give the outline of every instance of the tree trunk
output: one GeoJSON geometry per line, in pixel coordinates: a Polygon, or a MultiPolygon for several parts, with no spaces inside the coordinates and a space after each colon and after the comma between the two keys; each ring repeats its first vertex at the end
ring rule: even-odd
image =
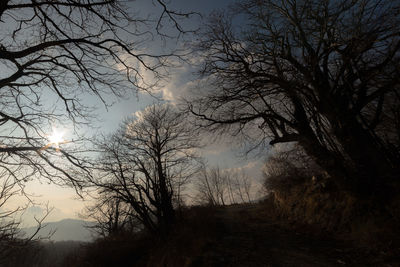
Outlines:
{"type": "Polygon", "coordinates": [[[390,188],[388,188],[387,183],[393,177],[394,169],[387,159],[387,155],[378,144],[379,140],[373,137],[367,129],[364,129],[357,119],[355,114],[349,107],[348,101],[339,96],[335,98],[329,94],[325,93],[330,91],[326,88],[320,91],[320,103],[318,110],[329,122],[333,134],[343,150],[345,154],[343,158],[348,159],[342,165],[349,176],[349,190],[355,194],[364,198],[376,197],[380,198],[390,195],[390,188]]]}
{"type": "Polygon", "coordinates": [[[157,154],[157,163],[159,183],[161,199],[160,208],[161,206],[161,218],[159,218],[159,224],[162,236],[167,236],[172,227],[175,222],[175,211],[172,204],[172,193],[168,189],[165,175],[163,171],[162,165],[161,154],[157,154]]]}
{"type": "Polygon", "coordinates": [[[297,122],[296,129],[299,133],[300,137],[298,141],[300,146],[302,146],[306,153],[323,169],[333,178],[334,182],[341,190],[352,191],[354,186],[352,178],[346,166],[346,163],[343,158],[320,143],[314,131],[311,127],[305,109],[300,99],[297,95],[293,94],[291,96],[291,100],[294,107],[294,116],[297,122]]]}
{"type": "Polygon", "coordinates": [[[351,177],[352,177],[345,166],[345,162],[338,156],[324,147],[307,138],[303,138],[299,142],[299,144],[310,157],[324,170],[329,174],[338,188],[341,190],[349,191],[349,192],[353,191],[354,186],[351,177]]]}
{"type": "Polygon", "coordinates": [[[341,144],[344,150],[351,160],[354,166],[355,178],[354,184],[355,186],[354,191],[366,196],[386,197],[390,192],[388,185],[389,181],[391,181],[395,172],[387,158],[385,153],[377,144],[377,140],[370,135],[368,131],[361,126],[355,118],[350,117],[350,118],[343,114],[342,115],[339,122],[332,124],[334,134],[341,144]]]}

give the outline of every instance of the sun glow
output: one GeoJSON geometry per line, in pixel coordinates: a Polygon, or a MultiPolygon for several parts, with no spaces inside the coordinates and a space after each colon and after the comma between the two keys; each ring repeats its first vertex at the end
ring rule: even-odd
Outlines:
{"type": "Polygon", "coordinates": [[[48,136],[48,139],[51,145],[54,145],[55,147],[59,147],[60,144],[65,142],[64,137],[63,139],[64,132],[61,131],[56,129],[53,129],[52,135],[48,136]]]}

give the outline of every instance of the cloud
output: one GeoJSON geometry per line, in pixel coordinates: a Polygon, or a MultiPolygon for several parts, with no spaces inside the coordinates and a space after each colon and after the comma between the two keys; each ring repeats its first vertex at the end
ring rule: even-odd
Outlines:
{"type": "Polygon", "coordinates": [[[247,164],[237,167],[233,167],[225,169],[228,170],[238,172],[243,172],[253,177],[259,177],[261,173],[261,168],[263,164],[263,160],[259,159],[256,160],[244,162],[247,164]]]}
{"type": "Polygon", "coordinates": [[[188,78],[194,76],[191,72],[191,67],[187,65],[183,65],[172,73],[170,73],[170,78],[168,79],[168,83],[164,84],[161,88],[162,98],[167,101],[171,102],[172,104],[176,104],[178,100],[182,97],[184,97],[188,94],[189,90],[188,90],[193,83],[193,82],[188,80],[188,78]]]}
{"type": "Polygon", "coordinates": [[[161,94],[163,99],[172,103],[177,104],[180,99],[183,98],[190,97],[198,86],[203,80],[203,78],[198,78],[197,72],[199,71],[203,62],[203,58],[196,53],[191,53],[190,57],[184,62],[177,60],[173,60],[169,62],[173,67],[169,71],[168,75],[168,79],[164,82],[160,88],[161,94]]]}

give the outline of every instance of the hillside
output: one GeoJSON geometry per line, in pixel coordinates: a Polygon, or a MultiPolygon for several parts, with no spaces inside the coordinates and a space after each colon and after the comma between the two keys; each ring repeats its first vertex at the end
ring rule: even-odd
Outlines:
{"type": "MultiPolygon", "coordinates": [[[[351,242],[337,239],[318,229],[303,225],[295,225],[283,220],[278,219],[266,209],[264,205],[255,204],[253,205],[239,205],[217,208],[207,222],[201,222],[207,229],[206,237],[194,236],[190,242],[194,242],[193,248],[200,245],[197,251],[192,250],[185,261],[191,263],[185,266],[345,266],[397,266],[400,262],[400,257],[393,252],[374,251],[369,247],[356,246],[351,242]],[[205,238],[201,245],[198,243],[200,238],[205,238]]],[[[191,250],[187,248],[188,244],[173,244],[178,240],[182,240],[178,235],[178,239],[166,245],[170,248],[166,254],[153,256],[151,262],[146,266],[164,266],[160,259],[165,259],[167,266],[183,266],[177,258],[185,258],[185,253],[191,250]]]]}
{"type": "MultiPolygon", "coordinates": [[[[371,248],[374,246],[365,246],[333,236],[315,226],[295,224],[283,219],[279,219],[269,205],[265,203],[260,204],[234,205],[223,207],[194,207],[185,211],[185,219],[174,231],[168,240],[161,241],[152,239],[148,236],[123,236],[106,239],[101,239],[87,247],[81,256],[76,258],[83,259],[87,266],[257,266],[398,266],[400,258],[395,250],[385,251],[371,248]]],[[[78,261],[76,265],[83,263],[78,261]]]]}
{"type": "MultiPolygon", "coordinates": [[[[55,232],[51,235],[50,240],[55,241],[82,241],[87,242],[93,240],[92,234],[85,226],[93,223],[81,220],[71,219],[66,219],[56,222],[44,223],[44,227],[41,229],[37,235],[37,237],[46,238],[50,233],[55,232]]],[[[30,236],[36,231],[36,227],[31,227],[27,228],[23,228],[22,231],[26,233],[26,236],[30,236]]]]}

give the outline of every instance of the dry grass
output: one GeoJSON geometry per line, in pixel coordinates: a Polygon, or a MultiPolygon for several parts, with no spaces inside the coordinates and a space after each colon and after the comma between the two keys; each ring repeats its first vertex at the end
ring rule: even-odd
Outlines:
{"type": "MultiPolygon", "coordinates": [[[[233,205],[225,207],[192,207],[182,211],[183,219],[179,221],[167,240],[158,240],[144,234],[129,236],[123,236],[99,240],[88,247],[78,261],[71,262],[69,266],[196,266],[339,266],[343,264],[350,266],[396,266],[395,263],[400,261],[392,247],[386,250],[362,247],[355,245],[353,241],[345,240],[334,231],[328,232],[322,223],[316,223],[328,220],[329,216],[314,215],[319,218],[310,223],[300,221],[301,211],[289,218],[282,210],[283,206],[276,207],[276,198],[269,197],[262,203],[253,204],[233,205]]],[[[355,208],[346,210],[344,206],[353,200],[335,194],[337,204],[344,205],[336,208],[333,204],[322,204],[324,197],[316,197],[316,190],[305,191],[310,199],[304,198],[303,206],[298,203],[294,205],[288,203],[287,211],[296,211],[303,209],[303,216],[313,217],[312,213],[334,207],[336,217],[341,207],[343,213],[355,212],[355,208]]],[[[362,225],[356,229],[350,227],[346,232],[360,235],[377,228],[374,221],[363,222],[355,220],[351,226],[362,225]]],[[[360,207],[354,216],[360,216],[363,210],[360,207]]],[[[284,198],[290,198],[290,194],[284,198]]]]}

